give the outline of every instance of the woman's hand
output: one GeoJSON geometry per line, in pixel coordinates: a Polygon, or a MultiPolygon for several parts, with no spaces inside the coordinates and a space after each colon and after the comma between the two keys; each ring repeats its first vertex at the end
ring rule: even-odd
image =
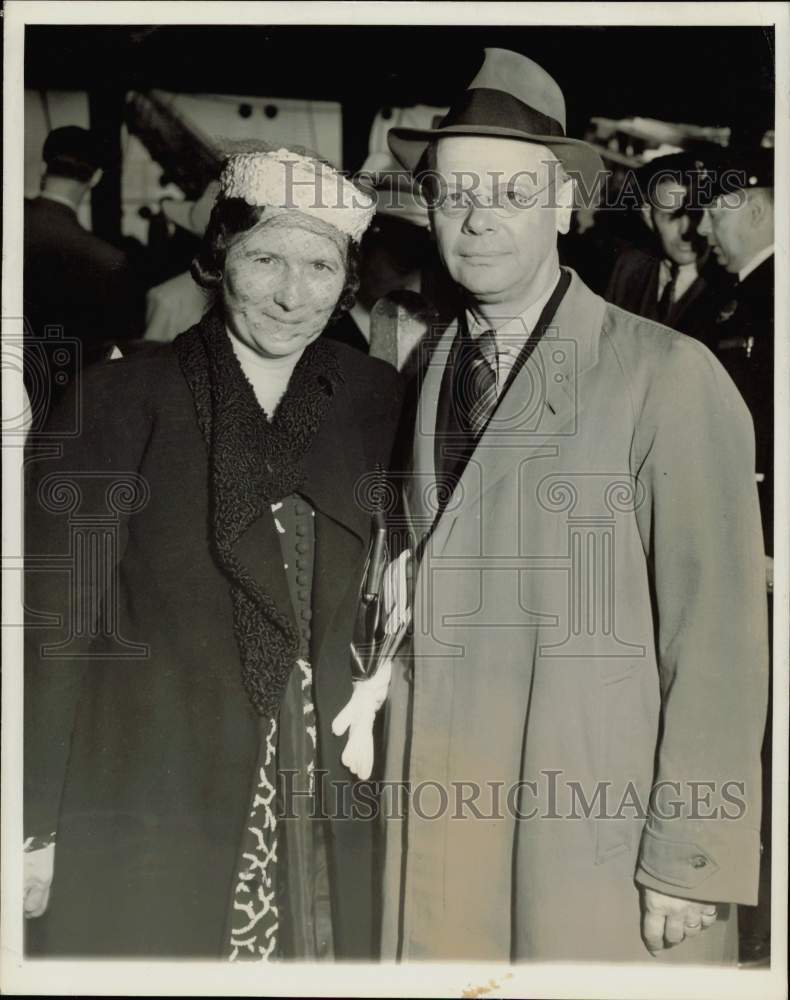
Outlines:
{"type": "Polygon", "coordinates": [[[366,780],[371,776],[374,758],[373,729],[376,714],[386,699],[391,675],[392,659],[411,620],[409,593],[411,559],[409,551],[405,549],[398,557],[390,562],[384,573],[381,593],[384,617],[384,632],[379,651],[379,666],[372,676],[354,682],[352,697],[332,722],[332,731],[337,737],[349,732],[346,746],[341,756],[341,762],[361,780],[366,780]]]}
{"type": "Polygon", "coordinates": [[[48,904],[51,885],[54,873],[54,858],[55,844],[53,843],[44,847],[24,852],[23,876],[24,882],[24,912],[25,918],[36,918],[41,916],[46,910],[48,904]]]}
{"type": "Polygon", "coordinates": [[[373,729],[376,713],[387,697],[391,673],[391,660],[387,658],[382,661],[377,671],[372,677],[354,682],[352,697],[332,722],[332,731],[337,736],[342,736],[347,730],[349,735],[341,759],[342,763],[361,780],[367,780],[372,772],[374,755],[373,740],[373,729]]]}

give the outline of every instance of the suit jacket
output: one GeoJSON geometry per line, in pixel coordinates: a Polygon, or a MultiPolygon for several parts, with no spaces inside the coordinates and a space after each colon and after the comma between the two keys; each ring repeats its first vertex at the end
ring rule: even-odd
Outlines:
{"type": "MultiPolygon", "coordinates": [[[[259,743],[259,721],[243,688],[229,583],[208,548],[208,458],[193,399],[170,344],[94,367],[84,375],[82,424],[75,436],[60,407],[53,415],[46,440],[61,447],[29,454],[26,520],[25,828],[29,836],[57,832],[55,874],[48,914],[26,926],[35,950],[50,955],[221,956],[238,851],[248,812],[259,743]],[[102,552],[104,573],[84,573],[81,553],[102,552]]],[[[398,375],[387,365],[335,344],[344,377],[305,460],[307,479],[303,491],[316,511],[316,558],[313,583],[312,643],[320,766],[346,788],[351,776],[339,759],[346,739],[333,736],[330,722],[351,696],[349,645],[371,521],[356,499],[357,482],[379,462],[386,466],[399,405],[398,375]]],[[[335,948],[338,957],[370,957],[372,932],[372,824],[339,819],[330,826],[335,948]]],[[[240,542],[251,570],[286,615],[293,612],[275,524],[268,517],[255,520],[240,542]]]]}
{"type": "MultiPolygon", "coordinates": [[[[605,296],[606,300],[630,312],[655,321],[658,317],[658,282],[661,259],[636,247],[620,253],[616,261],[605,296]]],[[[719,305],[721,280],[710,265],[699,273],[694,282],[672,306],[665,325],[684,333],[702,339],[712,323],[719,305]]]]}
{"type": "Polygon", "coordinates": [[[43,425],[52,403],[63,395],[64,388],[82,366],[101,359],[103,340],[142,336],[144,326],[144,299],[141,287],[131,271],[125,253],[81,227],[74,209],[41,196],[25,202],[24,235],[23,296],[26,325],[26,386],[34,405],[35,427],[43,425]]]}
{"type": "MultiPolygon", "coordinates": [[[[754,477],[754,443],[750,417],[733,383],[703,344],[605,303],[574,275],[547,333],[505,394],[438,518],[434,445],[439,389],[457,325],[445,330],[425,371],[415,417],[413,461],[403,498],[415,549],[427,538],[415,579],[413,649],[395,665],[388,707],[387,780],[409,780],[412,793],[402,821],[387,821],[383,955],[407,959],[562,960],[647,960],[640,934],[639,884],[678,896],[730,904],[756,901],[759,854],[760,747],[766,711],[767,637],[762,541],[754,477]],[[713,782],[708,820],[695,811],[693,781],[713,782]],[[672,794],[677,781],[678,818],[659,792],[672,794]],[[622,810],[627,795],[640,802],[622,810]],[[726,805],[733,792],[742,805],[726,805]]],[[[734,913],[668,955],[664,961],[698,961],[733,953],[734,913]]]]}

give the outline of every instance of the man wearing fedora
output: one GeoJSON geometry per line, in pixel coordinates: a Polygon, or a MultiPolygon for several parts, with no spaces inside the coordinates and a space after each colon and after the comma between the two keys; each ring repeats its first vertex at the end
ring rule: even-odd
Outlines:
{"type": "Polygon", "coordinates": [[[402,495],[413,576],[411,643],[394,664],[387,713],[386,791],[399,792],[396,810],[386,796],[382,955],[391,959],[674,961],[729,961],[736,956],[735,904],[755,903],[759,857],[760,749],[766,708],[767,642],[761,526],[755,486],[753,430],[748,412],[725,370],[702,344],[604,302],[558,262],[557,233],[567,231],[574,200],[594,192],[604,167],[594,149],[565,135],[565,105],[559,85],[532,60],[510,51],[487,50],[481,71],[435,130],[393,129],[390,145],[401,164],[423,178],[439,254],[460,295],[457,318],[426,347],[413,424],[413,449],[402,495]]]}

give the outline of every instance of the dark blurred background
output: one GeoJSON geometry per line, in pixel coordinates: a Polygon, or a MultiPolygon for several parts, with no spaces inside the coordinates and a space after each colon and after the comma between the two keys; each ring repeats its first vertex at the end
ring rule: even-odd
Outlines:
{"type": "Polygon", "coordinates": [[[569,134],[581,135],[593,114],[616,118],[638,115],[666,120],[749,128],[771,128],[773,118],[774,32],[754,27],[496,27],[292,27],[184,26],[64,27],[33,26],[26,33],[26,88],[36,89],[85,90],[105,93],[155,87],[178,92],[239,94],[340,101],[343,105],[343,167],[355,170],[365,157],[369,126],[377,108],[388,105],[449,104],[475,73],[485,46],[510,48],[534,58],[557,80],[567,97],[569,134]]]}

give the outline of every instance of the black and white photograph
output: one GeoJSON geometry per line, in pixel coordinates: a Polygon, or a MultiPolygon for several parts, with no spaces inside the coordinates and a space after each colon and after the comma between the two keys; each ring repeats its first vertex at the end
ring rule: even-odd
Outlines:
{"type": "Polygon", "coordinates": [[[787,997],[788,484],[789,6],[782,3],[119,3],[11,0],[4,6],[2,944],[0,987],[6,994],[704,998],[787,997]]]}

